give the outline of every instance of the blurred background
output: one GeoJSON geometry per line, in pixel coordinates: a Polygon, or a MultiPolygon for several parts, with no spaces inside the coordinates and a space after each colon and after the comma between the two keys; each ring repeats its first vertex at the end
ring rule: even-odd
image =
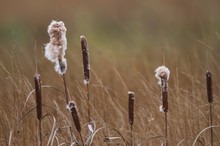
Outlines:
{"type": "MultiPolygon", "coordinates": [[[[83,0],[79,1],[73,0],[0,0],[0,64],[1,62],[0,77],[1,87],[0,92],[2,107],[7,103],[17,101],[10,97],[14,97],[18,95],[23,103],[26,97],[33,88],[33,76],[36,72],[35,55],[35,47],[36,53],[38,70],[42,77],[43,84],[47,84],[62,88],[61,79],[54,71],[53,64],[44,58],[44,44],[49,43],[49,37],[46,29],[52,20],[63,21],[67,28],[67,35],[68,47],[66,55],[68,65],[67,78],[67,82],[73,99],[80,98],[80,91],[84,89],[83,82],[82,66],[80,42],[80,35],[86,36],[89,44],[90,58],[92,70],[92,96],[101,96],[96,85],[102,83],[110,90],[112,96],[116,98],[120,105],[126,109],[127,104],[125,98],[127,95],[127,90],[134,90],[140,98],[137,99],[138,111],[153,116],[150,118],[160,118],[155,123],[156,127],[152,131],[160,133],[163,128],[158,128],[162,120],[159,111],[160,98],[156,99],[155,103],[151,105],[153,99],[149,99],[149,97],[160,97],[160,93],[154,77],[154,70],[160,65],[165,64],[171,71],[170,88],[174,89],[179,88],[178,92],[174,91],[170,94],[170,109],[173,116],[171,121],[172,126],[179,125],[186,123],[186,118],[190,117],[191,111],[186,110],[190,104],[182,105],[183,108],[179,110],[171,110],[179,107],[182,102],[181,99],[186,96],[191,100],[192,97],[197,97],[191,101],[202,111],[207,111],[207,106],[203,106],[206,102],[205,80],[204,76],[207,69],[211,70],[215,79],[214,86],[216,100],[216,104],[220,103],[219,67],[220,55],[220,0],[214,0],[114,0],[93,0],[89,1],[83,0]],[[186,113],[180,114],[182,110],[186,113]],[[143,108],[148,106],[148,110],[143,108]]],[[[180,132],[182,128],[180,126],[177,137],[175,131],[170,131],[171,143],[175,144],[182,138],[184,134],[194,135],[202,129],[204,123],[196,125],[201,119],[200,115],[193,120],[184,129],[192,129],[192,124],[194,129],[190,131],[180,132]]],[[[146,116],[143,125],[147,121],[149,129],[143,129],[147,131],[155,125],[149,125],[149,117],[146,116]]],[[[137,129],[142,130],[142,127],[136,127],[137,129]]],[[[122,116],[115,114],[116,118],[122,116]]],[[[11,115],[16,115],[12,110],[11,115]]],[[[196,111],[194,115],[199,115],[196,111]]],[[[147,134],[142,131],[143,135],[147,134]]],[[[112,122],[117,126],[117,123],[112,122]]],[[[53,94],[52,97],[57,96],[53,94]]]]}
{"type": "MultiPolygon", "coordinates": [[[[68,63],[74,66],[68,66],[72,76],[75,77],[74,72],[81,75],[81,57],[79,37],[84,34],[89,41],[91,64],[101,75],[111,71],[113,66],[120,70],[128,71],[132,67],[136,68],[138,72],[145,74],[153,74],[153,70],[159,65],[163,64],[163,47],[166,64],[175,70],[176,67],[190,69],[193,73],[195,66],[206,71],[207,65],[205,48],[208,48],[208,54],[215,54],[214,59],[216,63],[220,61],[219,53],[220,35],[219,1],[215,0],[210,1],[202,0],[187,0],[183,1],[169,0],[141,0],[135,1],[129,0],[122,0],[118,1],[114,0],[108,1],[97,0],[91,1],[58,0],[38,1],[28,0],[30,1],[21,0],[16,2],[11,0],[5,1],[1,0],[0,11],[0,44],[1,60],[4,65],[11,61],[12,52],[18,56],[21,63],[25,68],[23,71],[27,77],[35,72],[34,54],[35,42],[36,42],[38,65],[41,72],[46,72],[53,71],[52,65],[44,58],[44,44],[49,43],[49,37],[46,29],[52,20],[60,20],[64,22],[67,28],[67,32],[68,48],[67,53],[68,63]],[[109,63],[112,67],[106,68],[106,63],[109,63]]],[[[210,63],[209,66],[216,69],[216,66],[210,63]]],[[[11,70],[8,65],[7,69],[11,70]]]]}

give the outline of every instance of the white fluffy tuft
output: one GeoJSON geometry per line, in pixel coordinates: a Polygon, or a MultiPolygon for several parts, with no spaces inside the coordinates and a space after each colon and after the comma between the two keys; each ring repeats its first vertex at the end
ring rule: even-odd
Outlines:
{"type": "Polygon", "coordinates": [[[66,59],[64,58],[67,47],[66,30],[67,30],[63,22],[62,21],[58,21],[52,20],[51,24],[48,27],[48,33],[50,37],[50,42],[45,45],[45,57],[50,61],[54,63],[55,63],[55,71],[59,73],[59,74],[63,74],[66,72],[67,66],[66,59]]]}
{"type": "Polygon", "coordinates": [[[164,73],[167,77],[167,81],[168,79],[169,81],[170,71],[167,67],[163,66],[158,67],[155,71],[155,76],[158,80],[158,84],[161,85],[161,75],[162,77],[164,73]]]}

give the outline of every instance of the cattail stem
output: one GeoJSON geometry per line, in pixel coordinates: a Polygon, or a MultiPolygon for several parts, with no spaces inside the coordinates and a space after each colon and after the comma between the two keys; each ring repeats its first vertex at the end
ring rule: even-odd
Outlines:
{"type": "Polygon", "coordinates": [[[83,146],[84,146],[84,143],[81,132],[79,132],[80,138],[83,146]]]}
{"type": "Polygon", "coordinates": [[[165,119],[164,117],[165,127],[165,146],[168,146],[168,130],[167,125],[168,127],[167,120],[168,104],[168,96],[167,87],[168,89],[167,80],[167,76],[168,75],[164,74],[159,75],[161,76],[161,90],[162,94],[161,92],[162,96],[162,108],[165,115],[164,114],[165,119]]]}
{"type": "Polygon", "coordinates": [[[90,106],[90,99],[89,88],[89,84],[90,83],[86,84],[87,90],[87,99],[88,103],[87,101],[88,107],[88,122],[92,121],[91,120],[90,106]]]}
{"type": "MultiPolygon", "coordinates": [[[[213,124],[212,115],[212,103],[210,103],[210,112],[209,110],[210,114],[210,126],[214,125],[213,124]]],[[[213,128],[211,126],[210,132],[210,136],[211,146],[213,146],[213,128]]]]}
{"type": "Polygon", "coordinates": [[[36,101],[37,107],[36,105],[37,114],[38,124],[39,134],[38,132],[39,138],[39,146],[42,146],[42,134],[41,127],[42,111],[42,100],[41,85],[41,79],[39,74],[37,72],[34,76],[35,85],[36,101]]]}
{"type": "Polygon", "coordinates": [[[39,131],[39,146],[42,146],[42,129],[41,118],[38,123],[39,131]]]}
{"type": "Polygon", "coordinates": [[[132,128],[134,121],[134,102],[135,96],[134,92],[129,91],[128,94],[128,110],[129,120],[131,132],[131,138],[130,136],[131,140],[130,145],[133,146],[133,128],[132,128]]]}
{"type": "Polygon", "coordinates": [[[131,144],[129,145],[133,146],[133,124],[130,124],[130,129],[131,127],[130,131],[131,129],[131,137],[130,135],[131,139],[131,143],[130,141],[131,144]]]}
{"type": "Polygon", "coordinates": [[[69,100],[69,96],[67,87],[66,82],[65,74],[61,75],[63,76],[63,80],[64,86],[65,91],[66,103],[68,106],[69,100]]]}
{"type": "Polygon", "coordinates": [[[69,102],[67,107],[70,112],[71,112],[72,116],[75,126],[75,127],[78,132],[79,133],[82,144],[84,146],[84,144],[81,133],[81,126],[77,110],[75,102],[71,101],[69,102]]]}
{"type": "MultiPolygon", "coordinates": [[[[206,81],[207,91],[208,101],[210,106],[209,107],[209,112],[210,126],[214,125],[213,124],[212,117],[212,110],[213,96],[213,92],[212,87],[213,89],[212,84],[212,75],[210,71],[207,71],[206,74],[206,81]]],[[[211,128],[210,131],[210,142],[211,146],[213,146],[213,128],[211,128]]]]}
{"type": "Polygon", "coordinates": [[[89,57],[88,44],[85,36],[81,36],[80,38],[82,53],[83,66],[84,80],[84,84],[86,84],[87,88],[87,97],[88,113],[88,122],[92,121],[91,120],[90,115],[91,117],[90,108],[90,103],[89,88],[90,74],[90,70],[89,57]]]}
{"type": "Polygon", "coordinates": [[[168,130],[167,117],[167,112],[165,112],[165,120],[164,118],[165,124],[165,146],[168,146],[168,137],[167,139],[168,135],[168,130]]]}
{"type": "MultiPolygon", "coordinates": [[[[159,84],[161,88],[161,92],[162,104],[160,107],[160,111],[164,113],[164,120],[165,126],[164,130],[165,136],[164,134],[165,140],[165,146],[168,146],[168,120],[167,116],[168,108],[168,90],[167,92],[168,86],[168,82],[167,84],[170,74],[170,73],[169,69],[164,66],[162,66],[158,67],[155,71],[156,72],[155,77],[159,80],[158,84],[159,84]]],[[[165,64],[165,60],[164,58],[164,62],[165,64]]]]}

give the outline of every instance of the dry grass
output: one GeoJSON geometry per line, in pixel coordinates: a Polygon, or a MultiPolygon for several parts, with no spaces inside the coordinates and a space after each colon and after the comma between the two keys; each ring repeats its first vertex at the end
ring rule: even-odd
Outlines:
{"type": "MultiPolygon", "coordinates": [[[[128,88],[133,90],[136,94],[135,112],[134,119],[136,121],[133,125],[133,141],[135,146],[141,143],[144,145],[160,145],[164,140],[163,136],[164,126],[164,116],[159,110],[159,106],[161,102],[160,96],[160,90],[154,78],[153,69],[148,65],[144,68],[138,68],[134,62],[127,62],[132,65],[129,70],[133,73],[127,73],[127,65],[121,66],[111,63],[110,57],[107,62],[108,66],[104,68],[108,71],[100,71],[97,65],[100,63],[93,63],[94,67],[91,71],[92,78],[91,83],[91,94],[92,100],[91,104],[92,120],[95,121],[97,133],[95,133],[92,140],[94,145],[106,145],[111,143],[124,145],[128,144],[130,137],[130,123],[127,121],[128,117],[127,104],[128,106],[127,95],[128,88]]],[[[169,59],[169,54],[166,54],[166,61],[168,66],[170,63],[171,76],[169,86],[169,112],[167,113],[168,123],[168,135],[169,145],[191,145],[200,131],[209,126],[209,106],[206,95],[205,77],[205,71],[202,66],[191,68],[193,64],[185,62],[177,66],[173,65],[169,59]]],[[[33,92],[29,95],[33,88],[33,82],[30,82],[26,74],[22,73],[22,68],[15,62],[14,77],[9,67],[2,64],[3,72],[1,73],[7,77],[1,80],[5,83],[3,95],[8,98],[2,100],[1,109],[1,137],[1,145],[8,145],[10,136],[8,132],[13,131],[10,141],[11,145],[25,145],[32,144],[36,145],[38,141],[37,131],[38,125],[35,114],[32,109],[35,105],[33,92]]],[[[63,92],[62,79],[55,73],[52,68],[49,72],[40,70],[43,83],[42,89],[43,93],[43,97],[42,102],[44,106],[43,115],[48,115],[42,119],[42,125],[43,145],[55,145],[62,144],[67,145],[73,142],[76,137],[79,141],[75,128],[72,128],[73,136],[70,135],[69,126],[74,126],[65,109],[65,97],[63,92]],[[50,86],[45,86],[45,84],[50,84],[50,86]]],[[[70,66],[66,76],[69,86],[70,98],[75,101],[79,108],[79,116],[81,117],[82,129],[82,137],[85,142],[88,136],[87,119],[87,92],[82,81],[83,77],[82,72],[72,71],[70,66]]],[[[214,102],[213,105],[213,125],[218,125],[220,108],[218,108],[219,100],[219,87],[216,81],[219,80],[218,74],[219,68],[212,67],[212,72],[214,80],[213,89],[214,102]]],[[[196,145],[206,145],[210,143],[210,134],[207,129],[198,138],[196,145]]],[[[213,128],[213,145],[218,145],[220,141],[219,136],[220,132],[218,128],[213,128]]],[[[75,70],[81,70],[81,61],[76,61],[80,64],[75,63],[75,70]]],[[[212,59],[209,64],[216,64],[215,59],[212,59]]],[[[213,58],[218,55],[211,53],[213,58]]],[[[102,56],[97,56],[98,59],[102,59],[102,56]]],[[[47,63],[43,62],[40,66],[47,63]]],[[[81,58],[79,53],[77,57],[81,58]]],[[[69,62],[73,61],[69,58],[69,62]]]]}
{"type": "Polygon", "coordinates": [[[130,129],[127,94],[130,90],[135,92],[134,123],[132,121],[132,137],[134,145],[153,146],[160,145],[165,142],[164,133],[164,114],[158,110],[161,103],[161,94],[154,76],[154,69],[159,65],[163,64],[166,58],[166,65],[171,71],[168,91],[169,112],[167,112],[167,125],[169,146],[188,146],[194,144],[196,146],[211,145],[210,141],[213,137],[213,146],[218,146],[220,142],[219,115],[220,111],[219,58],[220,54],[219,49],[219,2],[199,2],[187,0],[183,2],[165,1],[160,3],[156,1],[130,2],[124,7],[125,1],[118,2],[114,1],[104,2],[99,1],[86,3],[82,2],[61,4],[54,2],[56,6],[49,1],[44,4],[37,2],[34,8],[30,6],[33,1],[24,5],[15,3],[11,4],[7,2],[1,5],[1,14],[0,37],[0,51],[1,55],[0,64],[0,80],[1,84],[0,95],[0,145],[18,146],[23,145],[35,145],[39,144],[38,127],[38,119],[41,119],[42,131],[42,145],[69,145],[77,141],[81,143],[97,145],[130,145],[130,129]],[[62,77],[55,73],[52,65],[45,59],[42,45],[47,42],[46,26],[52,18],[61,18],[67,25],[68,49],[66,55],[68,66],[67,73],[62,77]],[[37,47],[38,71],[41,75],[42,85],[42,119],[39,113],[36,118],[36,103],[34,97],[34,87],[33,76],[35,72],[34,53],[33,44],[37,38],[37,47]],[[91,71],[86,73],[91,79],[89,83],[89,93],[83,82],[84,76],[82,69],[82,61],[79,37],[83,32],[89,41],[91,71]],[[78,134],[79,128],[74,128],[74,121],[66,109],[67,101],[74,101],[78,108],[77,114],[80,118],[82,141],[78,134]],[[212,90],[208,89],[208,95],[214,94],[207,99],[206,72],[208,68],[212,74],[212,90]],[[19,18],[27,22],[16,23],[19,18]],[[30,13],[24,12],[27,5],[30,13]],[[12,9],[17,13],[11,17],[12,9]],[[88,105],[88,92],[91,100],[88,105]],[[214,136],[210,138],[211,128],[214,136]],[[3,7],[8,8],[9,4],[11,9],[3,9],[3,7]],[[6,18],[12,18],[10,23],[6,18]],[[88,108],[90,117],[88,121],[88,108]],[[14,25],[9,27],[7,23],[14,25]],[[161,48],[165,48],[162,54],[161,48]],[[208,51],[208,58],[205,50],[208,51]]]}

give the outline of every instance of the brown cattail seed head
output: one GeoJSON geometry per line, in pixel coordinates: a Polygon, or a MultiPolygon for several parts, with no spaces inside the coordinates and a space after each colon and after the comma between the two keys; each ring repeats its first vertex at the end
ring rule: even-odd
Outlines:
{"type": "Polygon", "coordinates": [[[161,74],[160,78],[161,76],[161,87],[162,101],[162,107],[161,111],[164,112],[168,112],[168,98],[167,85],[168,87],[167,82],[167,78],[166,74],[161,74]]]}
{"type": "Polygon", "coordinates": [[[128,101],[129,99],[128,105],[129,119],[129,123],[132,124],[134,123],[134,102],[135,96],[134,92],[129,91],[128,94],[128,99],[129,97],[128,101]]]}
{"type": "Polygon", "coordinates": [[[37,117],[39,121],[42,117],[42,99],[41,86],[41,82],[40,75],[36,73],[34,76],[35,86],[36,100],[37,107],[36,105],[37,113],[37,117]]]}
{"type": "Polygon", "coordinates": [[[84,84],[88,84],[90,79],[90,68],[89,59],[88,44],[86,38],[83,36],[80,37],[82,51],[83,63],[84,79],[84,84]]]}
{"type": "Polygon", "coordinates": [[[81,127],[79,117],[77,111],[76,105],[74,101],[70,101],[68,105],[67,104],[67,109],[71,112],[74,122],[76,129],[78,132],[81,132],[81,127]]]}
{"type": "Polygon", "coordinates": [[[207,71],[206,75],[206,79],[207,91],[208,101],[209,103],[213,103],[213,98],[212,83],[212,75],[210,71],[207,71]]]}

